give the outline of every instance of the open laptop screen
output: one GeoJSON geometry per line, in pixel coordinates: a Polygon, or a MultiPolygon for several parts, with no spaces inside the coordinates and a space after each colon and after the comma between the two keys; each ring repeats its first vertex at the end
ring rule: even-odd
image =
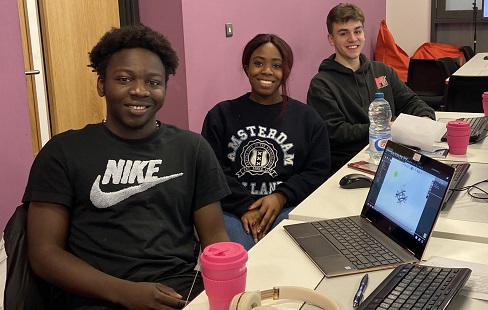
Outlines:
{"type": "Polygon", "coordinates": [[[444,197],[447,191],[454,169],[449,166],[393,142],[388,142],[376,173],[375,178],[369,192],[361,215],[371,221],[373,225],[415,253],[422,253],[440,211],[444,197]]]}

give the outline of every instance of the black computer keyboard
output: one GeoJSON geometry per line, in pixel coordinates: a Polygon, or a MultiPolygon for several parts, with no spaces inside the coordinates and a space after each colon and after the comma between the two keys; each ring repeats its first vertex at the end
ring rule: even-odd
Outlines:
{"type": "Polygon", "coordinates": [[[445,309],[451,301],[457,295],[468,279],[471,273],[470,268],[445,268],[421,265],[405,264],[395,268],[390,274],[359,306],[357,309],[439,309],[445,309]]]}
{"type": "MultiPolygon", "coordinates": [[[[461,120],[469,122],[471,126],[470,141],[472,143],[478,142],[486,137],[488,133],[488,117],[487,117],[481,116],[483,117],[464,118],[460,118],[457,120],[461,120]]],[[[441,139],[441,141],[447,141],[447,132],[446,132],[441,139]]]]}
{"type": "Polygon", "coordinates": [[[455,171],[445,197],[443,207],[444,207],[451,197],[453,195],[454,191],[453,189],[457,189],[466,174],[467,171],[470,166],[470,163],[450,163],[449,165],[455,168],[455,171]]]}

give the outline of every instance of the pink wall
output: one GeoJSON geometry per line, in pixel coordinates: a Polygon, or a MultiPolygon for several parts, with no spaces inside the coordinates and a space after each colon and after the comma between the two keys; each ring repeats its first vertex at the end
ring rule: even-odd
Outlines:
{"type": "Polygon", "coordinates": [[[3,232],[6,223],[15,209],[20,203],[26,183],[29,170],[33,160],[33,153],[26,88],[20,29],[17,1],[0,1],[0,19],[2,23],[0,30],[1,45],[0,52],[0,89],[2,109],[0,115],[0,142],[1,146],[0,157],[0,197],[1,201],[0,212],[0,228],[3,232]]]}
{"type": "Polygon", "coordinates": [[[140,8],[140,19],[146,25],[160,32],[166,36],[179,56],[179,66],[175,75],[169,78],[167,92],[164,106],[158,113],[158,118],[164,122],[168,123],[175,124],[182,128],[189,128],[187,89],[184,46],[184,36],[182,16],[182,6],[181,1],[139,0],[140,8]]]}
{"type": "MultiPolygon", "coordinates": [[[[153,27],[164,25],[156,28],[172,38],[175,31],[180,39],[182,32],[184,40],[184,55],[178,50],[180,59],[184,59],[187,91],[184,98],[175,98],[180,105],[187,101],[188,127],[183,123],[179,123],[177,118],[165,118],[164,114],[173,115],[169,108],[175,105],[167,100],[168,104],[162,111],[162,120],[200,133],[204,117],[209,109],[222,100],[234,98],[249,90],[249,85],[240,65],[240,59],[243,47],[257,33],[274,33],[279,35],[289,43],[294,51],[295,61],[290,83],[292,97],[305,102],[306,94],[310,80],[316,72],[321,61],[333,52],[326,39],[325,19],[328,12],[339,1],[323,0],[309,0],[305,1],[289,0],[249,0],[245,1],[235,0],[220,0],[204,1],[184,0],[174,1],[182,4],[180,9],[170,12],[175,4],[167,5],[172,1],[140,0],[141,21],[153,27]],[[234,37],[225,38],[225,23],[233,23],[234,37]],[[171,27],[181,23],[183,29],[171,27]]],[[[365,28],[367,39],[364,52],[368,57],[372,56],[380,21],[386,17],[386,0],[357,0],[351,2],[360,5],[366,16],[365,28]]],[[[177,74],[181,75],[182,67],[177,74]]]]}

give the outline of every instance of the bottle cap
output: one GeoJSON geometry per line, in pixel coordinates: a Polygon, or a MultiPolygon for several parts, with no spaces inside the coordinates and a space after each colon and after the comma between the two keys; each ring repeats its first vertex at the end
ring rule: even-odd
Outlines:
{"type": "Polygon", "coordinates": [[[202,266],[212,269],[217,270],[222,270],[235,268],[245,264],[248,259],[248,253],[241,244],[233,242],[220,242],[209,245],[205,248],[201,254],[200,258],[202,266]]]}
{"type": "Polygon", "coordinates": [[[376,93],[375,94],[375,98],[384,98],[384,93],[378,93],[380,92],[376,93]]]}
{"type": "Polygon", "coordinates": [[[453,121],[449,121],[446,125],[446,128],[463,129],[470,128],[471,126],[469,122],[460,120],[451,120],[453,121]]]}

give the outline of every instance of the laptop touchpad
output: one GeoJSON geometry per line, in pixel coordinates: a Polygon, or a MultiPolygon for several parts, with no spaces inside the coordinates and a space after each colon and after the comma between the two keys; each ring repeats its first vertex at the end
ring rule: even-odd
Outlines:
{"type": "Polygon", "coordinates": [[[304,250],[312,257],[319,257],[335,255],[340,254],[336,248],[328,241],[324,237],[320,236],[312,236],[308,237],[300,238],[297,241],[304,250]]]}

